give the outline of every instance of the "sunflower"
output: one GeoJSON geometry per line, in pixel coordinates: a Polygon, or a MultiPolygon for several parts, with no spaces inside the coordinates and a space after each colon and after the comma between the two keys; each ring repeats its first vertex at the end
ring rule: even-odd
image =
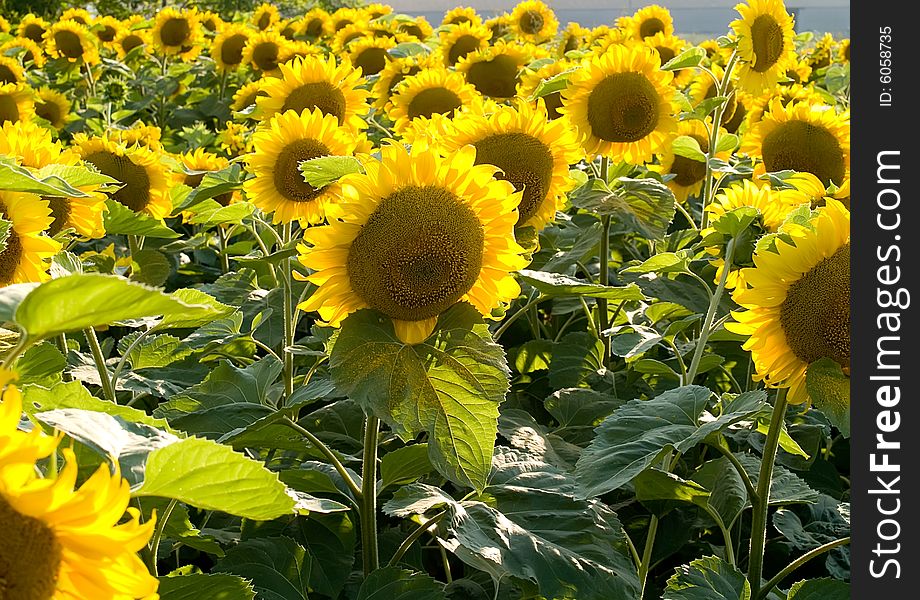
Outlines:
{"type": "Polygon", "coordinates": [[[851,41],[849,37],[840,41],[838,45],[837,50],[836,56],[837,62],[844,63],[850,63],[850,51],[851,41]]]}
{"type": "Polygon", "coordinates": [[[787,13],[782,0],[748,0],[747,4],[739,3],[735,8],[743,18],[731,22],[731,26],[738,40],[737,50],[740,61],[738,68],[738,86],[755,94],[773,88],[785,74],[787,69],[794,64],[796,57],[794,45],[794,18],[787,13]]]}
{"type": "Polygon", "coordinates": [[[814,208],[824,206],[828,198],[833,198],[840,201],[850,211],[850,181],[849,177],[839,187],[835,186],[827,187],[811,173],[803,172],[791,175],[783,181],[794,189],[787,191],[797,204],[807,202],[814,208]],[[795,197],[796,192],[802,196],[795,197]]]}
{"type": "Polygon", "coordinates": [[[328,12],[321,8],[313,8],[304,15],[301,21],[301,34],[308,39],[314,41],[329,37],[333,32],[332,23],[328,12]]]}
{"type": "Polygon", "coordinates": [[[812,84],[804,85],[796,83],[791,85],[778,85],[774,92],[751,98],[750,103],[750,109],[747,114],[747,125],[751,127],[762,120],[769,110],[770,104],[773,99],[779,99],[782,106],[786,106],[793,102],[826,105],[825,97],[819,95],[812,84]]]}
{"type": "Polygon", "coordinates": [[[210,54],[218,69],[222,71],[237,69],[243,62],[244,58],[244,49],[249,41],[251,29],[243,25],[237,24],[229,24],[218,33],[212,42],[210,54]]]}
{"type": "MultiPolygon", "coordinates": [[[[647,46],[653,48],[658,54],[662,66],[683,52],[690,45],[685,40],[673,35],[667,35],[662,32],[644,38],[643,43],[647,46]]],[[[694,79],[694,69],[681,69],[673,72],[674,74],[673,85],[679,89],[683,89],[690,81],[694,79]]]]}
{"type": "Polygon", "coordinates": [[[605,53],[586,60],[580,70],[573,72],[563,96],[562,114],[567,115],[584,139],[586,152],[634,163],[646,162],[669,141],[676,130],[675,107],[673,103],[674,90],[671,85],[672,73],[660,70],[658,54],[650,48],[640,45],[629,46],[613,45],[605,53]]]}
{"type": "Polygon", "coordinates": [[[374,100],[373,106],[378,112],[384,110],[396,86],[404,79],[418,73],[431,62],[429,58],[416,55],[403,58],[399,58],[388,61],[384,67],[379,73],[378,77],[373,86],[372,93],[374,100]]]}
{"type": "Polygon", "coordinates": [[[545,56],[546,52],[532,45],[517,43],[508,43],[500,39],[496,44],[485,49],[472,52],[463,57],[456,66],[457,70],[463,73],[466,79],[470,83],[483,95],[492,98],[505,99],[514,97],[520,80],[519,75],[522,68],[533,59],[545,56]]]}
{"type": "Polygon", "coordinates": [[[0,33],[9,33],[12,29],[10,24],[8,20],[0,14],[0,33]]]}
{"type": "Polygon", "coordinates": [[[0,374],[2,397],[0,404],[0,528],[4,533],[4,542],[0,547],[0,574],[5,598],[155,598],[158,578],[151,576],[137,552],[145,547],[155,528],[155,517],[141,525],[139,511],[130,506],[129,483],[121,477],[117,462],[113,471],[104,463],[77,488],[78,465],[72,448],[61,448],[65,466],[54,477],[41,477],[39,462],[56,452],[61,436],[47,436],[37,427],[28,433],[18,430],[22,414],[22,399],[16,387],[8,382],[15,376],[7,370],[0,374]]]}
{"type": "Polygon", "coordinates": [[[291,110],[276,115],[253,135],[253,152],[247,156],[249,167],[255,176],[244,184],[244,190],[251,201],[264,212],[273,214],[273,223],[288,223],[298,219],[303,225],[320,223],[325,219],[327,207],[341,190],[337,182],[317,189],[305,181],[299,167],[302,161],[329,155],[346,156],[369,151],[370,147],[363,135],[357,135],[348,129],[339,126],[336,117],[316,108],[311,111],[296,112],[291,110]]]}
{"type": "Polygon", "coordinates": [[[373,20],[390,14],[394,11],[391,6],[381,3],[374,3],[364,6],[363,8],[369,19],[373,20]]]}
{"type": "Polygon", "coordinates": [[[559,25],[554,13],[547,5],[540,0],[524,0],[515,6],[510,17],[510,25],[512,30],[519,38],[529,42],[539,44],[555,36],[559,25]]]}
{"type": "Polygon", "coordinates": [[[395,47],[397,43],[394,39],[387,37],[367,37],[353,43],[348,49],[349,58],[354,67],[361,70],[362,76],[366,77],[379,74],[391,59],[388,50],[395,47]]]}
{"type": "Polygon", "coordinates": [[[624,17],[617,21],[618,27],[626,31],[630,38],[641,40],[659,33],[669,36],[674,34],[673,18],[667,9],[658,5],[649,5],[638,10],[630,17],[624,17]]]}
{"type": "Polygon", "coordinates": [[[433,34],[433,28],[424,16],[418,16],[408,20],[402,20],[397,23],[396,28],[398,32],[403,33],[412,37],[419,41],[423,41],[433,34]]]}
{"type": "MultiPolygon", "coordinates": [[[[517,88],[517,97],[529,101],[540,85],[544,81],[571,70],[577,68],[576,63],[565,59],[560,59],[542,65],[536,70],[529,68],[522,72],[520,82],[517,88]]],[[[562,106],[562,90],[547,93],[541,97],[546,106],[548,118],[553,120],[563,117],[559,110],[562,106]]]]}
{"type": "Polygon", "coordinates": [[[387,109],[388,115],[395,123],[394,127],[396,131],[401,133],[409,129],[411,123],[419,119],[429,119],[436,115],[452,116],[459,108],[471,106],[480,96],[474,87],[465,81],[461,74],[441,68],[430,68],[405,78],[395,87],[387,109]]]}
{"type": "Polygon", "coordinates": [[[446,12],[442,20],[441,25],[458,25],[462,23],[470,23],[474,25],[482,25],[482,19],[473,7],[456,7],[446,12]]]}
{"type": "Polygon", "coordinates": [[[566,27],[557,46],[557,52],[558,56],[563,57],[569,52],[581,49],[586,44],[591,32],[590,30],[574,22],[569,22],[566,27]]]}
{"type": "Polygon", "coordinates": [[[48,269],[50,260],[61,248],[61,244],[42,233],[52,224],[51,209],[48,202],[36,195],[24,192],[0,191],[0,216],[11,223],[5,248],[0,254],[0,286],[20,283],[45,281],[49,279],[48,269]]]}
{"type": "Polygon", "coordinates": [[[121,29],[116,37],[115,44],[116,51],[119,57],[124,60],[128,53],[137,48],[143,48],[140,52],[144,52],[148,51],[150,44],[150,32],[142,29],[133,30],[128,28],[121,29]]]}
{"type": "Polygon", "coordinates": [[[158,219],[164,218],[173,210],[169,192],[169,179],[158,152],[148,147],[139,145],[127,146],[104,137],[89,138],[75,136],[78,150],[84,161],[91,164],[102,173],[119,181],[124,185],[116,191],[106,193],[109,197],[136,212],[148,214],[158,219]]]}
{"type": "Polygon", "coordinates": [[[511,32],[510,15],[506,14],[503,14],[486,20],[483,25],[491,32],[491,38],[493,43],[507,35],[511,32]]]}
{"type": "Polygon", "coordinates": [[[290,59],[291,49],[290,42],[278,33],[270,30],[252,34],[248,39],[242,51],[242,61],[255,70],[272,75],[276,74],[280,64],[290,59]]]}
{"type": "Polygon", "coordinates": [[[210,33],[215,34],[223,30],[226,24],[218,14],[211,11],[199,12],[199,20],[204,30],[210,33]]]}
{"type": "Polygon", "coordinates": [[[338,31],[347,26],[353,23],[367,20],[366,15],[359,9],[348,7],[342,7],[333,12],[330,16],[331,25],[333,33],[338,31]]]}
{"type": "Polygon", "coordinates": [[[17,28],[17,34],[21,37],[29,39],[38,44],[43,43],[45,33],[50,27],[50,23],[44,19],[31,13],[22,18],[17,28]]]}
{"type": "Polygon", "coordinates": [[[367,37],[371,35],[366,21],[358,21],[347,25],[338,30],[334,35],[331,44],[331,49],[334,54],[339,55],[347,52],[349,44],[357,40],[367,37]]]}
{"type": "Polygon", "coordinates": [[[15,84],[0,84],[0,124],[7,122],[27,121],[31,119],[34,114],[34,91],[26,85],[21,83],[15,84]]]}
{"type": "Polygon", "coordinates": [[[254,105],[257,97],[266,95],[262,88],[264,87],[266,81],[264,78],[243,84],[236,92],[233,97],[231,104],[231,109],[235,112],[242,111],[248,107],[254,105]]]}
{"type": "Polygon", "coordinates": [[[105,47],[111,47],[114,43],[115,38],[117,34],[122,27],[121,21],[111,16],[105,16],[94,20],[91,30],[94,31],[97,38],[105,47]]]}
{"type": "Polygon", "coordinates": [[[832,60],[833,49],[835,45],[835,41],[832,34],[827,33],[816,42],[814,47],[805,55],[805,60],[809,66],[816,70],[821,69],[830,65],[832,60]]]}
{"type": "Polygon", "coordinates": [[[513,235],[521,193],[515,192],[511,183],[493,178],[495,167],[475,164],[475,149],[469,146],[444,156],[420,143],[407,150],[400,144],[386,144],[380,150],[381,159],[366,164],[366,174],[349,175],[342,179],[343,197],[335,212],[340,216],[325,226],[308,229],[304,234],[305,245],[299,246],[301,263],[315,272],[306,278],[320,287],[298,307],[305,311],[318,311],[322,319],[337,327],[348,314],[369,306],[392,318],[397,336],[407,344],[419,343],[432,334],[438,315],[458,302],[467,301],[486,317],[501,303],[514,299],[521,291],[510,272],[527,266],[513,235]]]}
{"type": "Polygon", "coordinates": [[[346,57],[337,66],[335,56],[298,57],[279,66],[281,76],[267,80],[264,90],[268,96],[256,99],[257,115],[263,120],[277,113],[293,109],[297,112],[319,108],[325,114],[333,114],[340,124],[357,132],[365,128],[364,116],[369,112],[368,92],[357,87],[363,83],[360,70],[354,69],[346,57]]]}
{"type": "Polygon", "coordinates": [[[439,40],[438,53],[445,67],[450,67],[456,65],[458,61],[472,52],[486,49],[492,34],[485,26],[468,23],[462,23],[458,25],[444,26],[439,32],[439,40]]]}
{"type": "MultiPolygon", "coordinates": [[[[659,163],[649,168],[664,175],[669,174],[675,176],[665,183],[672,191],[679,202],[686,202],[689,196],[698,196],[705,179],[706,171],[706,162],[675,154],[669,144],[659,157],[659,163]]],[[[709,154],[709,132],[706,124],[699,120],[679,121],[676,132],[676,136],[689,136],[695,140],[704,154],[709,154]]],[[[727,161],[730,152],[724,152],[716,156],[727,161]]]]}
{"type": "Polygon", "coordinates": [[[217,135],[217,141],[220,148],[231,157],[235,157],[252,150],[250,131],[245,125],[231,121],[227,121],[224,125],[224,129],[220,130],[217,135]]]}
{"type": "Polygon", "coordinates": [[[252,12],[251,23],[258,31],[265,31],[269,29],[280,20],[280,16],[278,8],[269,3],[262,3],[252,12]]]}
{"type": "Polygon", "coordinates": [[[71,8],[66,10],[61,14],[60,21],[72,21],[84,26],[88,26],[92,23],[93,19],[92,15],[85,9],[81,8],[71,8]]]}
{"type": "Polygon", "coordinates": [[[200,44],[203,39],[199,18],[197,12],[192,10],[179,10],[170,7],[162,9],[157,15],[151,35],[154,48],[159,50],[168,56],[178,56],[184,61],[193,61],[201,51],[200,44]]]}
{"type": "Polygon", "coordinates": [[[512,182],[516,191],[522,192],[521,203],[518,207],[518,226],[531,226],[540,230],[553,219],[567,192],[575,187],[575,180],[569,175],[569,167],[582,159],[583,152],[576,134],[564,121],[549,121],[544,103],[540,101],[535,105],[519,101],[516,106],[501,106],[489,116],[471,112],[458,114],[453,120],[453,134],[444,138],[444,148],[449,151],[457,150],[466,144],[476,147],[475,164],[490,164],[501,169],[494,177],[512,182]]]}
{"type": "Polygon", "coordinates": [[[850,364],[850,212],[840,203],[832,199],[814,213],[807,226],[791,228],[786,237],[778,237],[772,247],[759,247],[752,258],[756,267],[743,270],[747,287],[735,289],[733,299],[746,310],[731,313],[737,322],[726,323],[725,329],[749,337],[742,347],[751,351],[756,372],[754,380],[763,381],[770,387],[788,388],[788,401],[792,404],[808,403],[809,398],[805,382],[808,366],[817,360],[828,358],[838,363],[848,375],[850,364]]]}
{"type": "MultiPolygon", "coordinates": [[[[791,80],[793,85],[806,84],[809,80],[813,71],[812,66],[805,60],[801,60],[797,57],[787,70],[786,75],[787,79],[791,80]]],[[[785,82],[780,84],[780,88],[785,86],[785,82]]]]}
{"type": "Polygon", "coordinates": [[[741,151],[760,160],[755,171],[755,176],[767,172],[790,170],[813,173],[822,183],[832,182],[839,186],[849,174],[850,156],[849,113],[838,115],[832,107],[808,102],[792,102],[783,108],[780,98],[774,98],[769,105],[769,110],[760,121],[753,126],[742,143],[741,151]]]}
{"type": "MultiPolygon", "coordinates": [[[[221,170],[229,165],[228,159],[206,151],[202,147],[182,154],[177,157],[179,162],[184,169],[181,182],[185,185],[193,189],[198,187],[207,173],[221,170]]],[[[237,200],[239,195],[236,190],[217,195],[213,199],[221,205],[226,206],[237,200]]]]}
{"type": "Polygon", "coordinates": [[[46,51],[52,58],[62,58],[72,63],[84,63],[88,65],[98,64],[100,60],[94,37],[85,26],[71,20],[61,20],[50,28],[45,34],[46,51]]]}
{"type": "MultiPolygon", "coordinates": [[[[718,87],[712,77],[708,73],[698,72],[694,77],[687,90],[691,102],[695,107],[705,100],[716,97],[718,87]]],[[[730,80],[726,93],[728,99],[722,105],[722,121],[724,125],[734,119],[738,101],[738,94],[730,80]]],[[[717,64],[712,64],[709,70],[721,81],[724,77],[724,69],[717,64]]]]}
{"type": "Polygon", "coordinates": [[[18,55],[22,64],[27,67],[42,68],[46,62],[46,57],[44,52],[38,44],[27,38],[20,37],[9,40],[0,45],[0,54],[9,56],[12,49],[14,55],[18,55]]]}
{"type": "Polygon", "coordinates": [[[22,67],[16,59],[8,56],[0,55],[0,84],[16,84],[24,81],[24,71],[22,67]]]}
{"type": "Polygon", "coordinates": [[[111,129],[106,133],[110,139],[125,146],[131,146],[138,145],[143,146],[155,151],[159,151],[163,149],[161,141],[162,131],[159,127],[152,125],[147,125],[142,122],[138,121],[128,128],[111,129]]]}
{"type": "Polygon", "coordinates": [[[56,129],[60,130],[72,119],[71,110],[71,102],[64,94],[46,87],[37,90],[34,102],[34,111],[37,116],[44,119],[56,129]]]}

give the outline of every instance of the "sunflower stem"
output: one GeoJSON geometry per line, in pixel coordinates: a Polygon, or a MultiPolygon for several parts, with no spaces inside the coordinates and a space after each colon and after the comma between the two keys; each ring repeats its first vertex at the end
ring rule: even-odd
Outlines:
{"type": "MultiPolygon", "coordinates": [[[[708,213],[706,209],[714,194],[713,181],[713,169],[710,161],[715,156],[724,109],[728,100],[715,108],[713,115],[713,122],[710,134],[709,146],[707,154],[706,171],[702,192],[702,212],[700,230],[708,228],[708,213]]],[[[727,64],[721,81],[717,87],[717,96],[723,96],[727,92],[730,79],[737,57],[737,48],[732,54],[727,64]]]]}
{"type": "Polygon", "coordinates": [[[117,380],[126,363],[131,352],[151,333],[152,328],[140,333],[129,345],[122,354],[122,356],[114,369],[110,379],[112,388],[113,390],[117,389],[117,380]]]}
{"type": "Polygon", "coordinates": [[[332,450],[323,442],[312,433],[300,425],[290,417],[284,417],[281,422],[298,432],[304,437],[325,456],[343,479],[346,485],[358,501],[360,502],[362,495],[362,490],[353,479],[343,464],[332,450]]]}
{"type": "Polygon", "coordinates": [[[105,359],[99,342],[94,329],[92,327],[84,329],[84,332],[87,342],[92,354],[100,379],[101,386],[103,391],[104,397],[111,402],[116,402],[115,390],[113,386],[105,363],[105,359]]]}
{"type": "Polygon", "coordinates": [[[787,407],[787,394],[788,388],[780,388],[777,393],[769,429],[766,438],[757,485],[756,496],[752,499],[753,511],[750,547],[748,565],[748,577],[751,587],[751,598],[758,598],[761,592],[763,564],[765,550],[767,523],[769,507],[769,499],[775,461],[787,407]]]}
{"type": "Polygon", "coordinates": [[[837,547],[849,544],[851,540],[849,536],[825,544],[809,551],[793,561],[763,585],[759,592],[758,597],[751,596],[756,600],[766,598],[770,591],[778,584],[796,570],[807,562],[837,547]]]}
{"type": "Polygon", "coordinates": [[[721,298],[726,286],[727,277],[732,265],[733,256],[735,248],[735,239],[730,239],[727,245],[725,255],[725,262],[718,286],[711,297],[708,310],[703,323],[700,335],[692,358],[690,367],[684,382],[688,385],[692,384],[697,374],[704,349],[713,328],[713,323],[721,298]]]}
{"type": "Polygon", "coordinates": [[[379,419],[375,416],[369,415],[366,420],[363,457],[361,496],[361,526],[363,569],[365,577],[379,567],[377,528],[377,520],[376,469],[379,429],[379,419]]]}
{"type": "MultiPolygon", "coordinates": [[[[282,258],[283,283],[283,314],[284,345],[282,349],[285,399],[290,398],[294,390],[294,356],[290,349],[294,345],[293,294],[291,275],[290,257],[282,258]]],[[[283,247],[288,245],[292,238],[292,226],[290,222],[283,225],[283,247]]]]}
{"type": "Polygon", "coordinates": [[[388,567],[396,566],[414,542],[421,538],[423,534],[437,524],[446,515],[446,511],[441,511],[420,525],[414,530],[409,535],[401,544],[388,563],[388,567]]]}
{"type": "Polygon", "coordinates": [[[659,522],[657,515],[652,515],[650,519],[647,536],[641,560],[638,571],[638,576],[640,583],[640,589],[639,600],[643,599],[646,586],[648,573],[650,569],[652,552],[659,522]]]}
{"type": "Polygon", "coordinates": [[[217,229],[219,245],[219,251],[221,263],[221,271],[223,275],[230,271],[229,256],[227,253],[228,238],[229,240],[228,232],[223,225],[219,225],[217,229]]]}
{"type": "Polygon", "coordinates": [[[32,344],[26,335],[21,333],[16,344],[6,355],[3,359],[2,364],[0,364],[0,368],[5,369],[9,369],[19,356],[32,344]]]}
{"type": "Polygon", "coordinates": [[[511,324],[521,316],[526,313],[528,309],[543,300],[542,294],[537,294],[536,296],[528,300],[529,301],[509,317],[497,328],[493,335],[493,339],[497,341],[505,331],[509,328],[511,324]]]}
{"type": "Polygon", "coordinates": [[[175,498],[170,500],[163,513],[157,521],[153,534],[150,541],[150,554],[148,568],[154,577],[158,576],[157,569],[157,560],[158,550],[165,526],[169,519],[178,502],[175,498]]]}

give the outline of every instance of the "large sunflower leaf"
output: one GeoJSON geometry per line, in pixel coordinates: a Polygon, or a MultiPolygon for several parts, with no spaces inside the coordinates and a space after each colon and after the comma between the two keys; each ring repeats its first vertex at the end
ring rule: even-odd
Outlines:
{"type": "Polygon", "coordinates": [[[280,536],[276,537],[251,539],[242,542],[227,552],[226,556],[217,562],[213,568],[215,572],[230,573],[250,580],[261,600],[304,600],[308,599],[309,577],[313,558],[303,547],[291,538],[280,536]]]}
{"type": "Polygon", "coordinates": [[[187,575],[165,576],[159,578],[159,586],[157,591],[161,600],[198,600],[206,597],[215,600],[252,600],[255,596],[255,591],[249,582],[238,576],[227,574],[216,574],[192,573],[187,575]]]}
{"type": "Polygon", "coordinates": [[[137,213],[115,200],[109,198],[106,202],[107,209],[104,214],[103,221],[104,227],[107,234],[137,235],[148,237],[173,239],[180,237],[180,234],[167,227],[162,221],[144,213],[137,213]]]}
{"type": "Polygon", "coordinates": [[[427,340],[415,345],[406,345],[397,337],[390,319],[372,310],[362,310],[346,319],[331,351],[330,368],[336,387],[354,400],[367,412],[375,414],[402,436],[408,438],[421,431],[427,431],[430,436],[428,447],[432,464],[443,476],[458,484],[482,490],[488,477],[497,428],[498,408],[509,386],[509,371],[502,348],[494,343],[486,325],[473,307],[460,302],[441,315],[435,330],[427,340]]]}
{"type": "Polygon", "coordinates": [[[714,556],[708,556],[693,561],[677,568],[677,572],[669,579],[663,596],[663,600],[750,600],[751,596],[750,584],[744,575],[737,568],[714,556]]]}
{"type": "Polygon", "coordinates": [[[444,585],[426,574],[419,573],[396,567],[385,567],[374,571],[366,578],[358,592],[357,600],[441,600],[445,599],[444,585]]]}

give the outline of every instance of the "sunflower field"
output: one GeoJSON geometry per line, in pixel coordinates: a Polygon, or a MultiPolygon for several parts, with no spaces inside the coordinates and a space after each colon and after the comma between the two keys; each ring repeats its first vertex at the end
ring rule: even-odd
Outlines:
{"type": "Polygon", "coordinates": [[[435,22],[379,4],[360,5],[158,6],[115,16],[93,6],[35,15],[3,9],[0,36],[0,599],[323,600],[830,600],[849,598],[850,148],[848,39],[798,29],[782,0],[745,0],[717,39],[688,41],[666,8],[651,4],[600,27],[563,24],[544,1],[524,0],[506,14],[486,16],[461,5],[435,22]]]}

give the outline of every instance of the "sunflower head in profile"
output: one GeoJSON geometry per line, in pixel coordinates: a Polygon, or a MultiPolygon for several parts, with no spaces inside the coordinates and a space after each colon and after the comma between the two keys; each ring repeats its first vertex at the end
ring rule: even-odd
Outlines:
{"type": "Polygon", "coordinates": [[[389,50],[397,45],[396,39],[388,37],[377,37],[367,36],[356,41],[348,47],[348,55],[352,64],[356,69],[360,69],[363,77],[367,77],[379,74],[391,60],[389,50]]]}
{"type": "Polygon", "coordinates": [[[530,44],[518,43],[508,43],[500,39],[496,44],[484,49],[474,51],[461,58],[456,67],[465,77],[482,95],[496,99],[507,99],[515,96],[517,86],[520,82],[520,73],[523,67],[533,60],[545,57],[546,51],[530,44]]]}
{"type": "Polygon", "coordinates": [[[519,38],[535,44],[539,44],[552,38],[556,35],[559,24],[554,12],[541,0],[523,0],[514,7],[509,20],[512,30],[519,38]]]}
{"type": "Polygon", "coordinates": [[[321,223],[326,217],[326,208],[335,200],[340,188],[337,182],[318,188],[308,184],[300,170],[300,162],[324,156],[349,156],[370,151],[370,147],[365,137],[339,125],[335,116],[316,108],[311,111],[296,112],[291,110],[276,115],[256,131],[252,138],[253,152],[246,157],[253,176],[243,186],[249,199],[264,212],[273,214],[273,223],[289,223],[298,219],[303,225],[321,223]]]}
{"type": "Polygon", "coordinates": [[[796,59],[794,40],[794,18],[787,13],[782,0],[747,0],[747,3],[739,3],[735,8],[743,18],[732,21],[731,26],[738,41],[737,50],[740,61],[738,68],[738,86],[754,94],[773,89],[796,59]]]}
{"type": "Polygon", "coordinates": [[[51,57],[66,59],[69,63],[94,65],[100,63],[100,58],[94,36],[90,33],[86,27],[73,20],[62,20],[53,25],[45,34],[45,50],[51,57]]]}
{"type": "Polygon", "coordinates": [[[41,17],[31,13],[26,15],[21,19],[17,29],[17,34],[21,37],[28,39],[38,44],[44,43],[44,34],[50,27],[50,23],[41,17]]]}
{"type": "Polygon", "coordinates": [[[405,343],[414,344],[425,340],[435,328],[437,316],[458,302],[467,301],[487,317],[495,307],[516,297],[521,290],[510,273],[527,265],[513,236],[520,196],[509,182],[494,179],[495,167],[475,164],[475,149],[469,145],[444,156],[423,144],[416,144],[408,151],[400,144],[387,144],[380,149],[381,159],[367,162],[365,174],[349,175],[342,179],[343,196],[329,225],[306,230],[299,261],[314,272],[307,278],[320,288],[298,307],[305,311],[318,311],[321,318],[335,326],[351,313],[363,308],[374,308],[392,319],[397,336],[405,343]]]}
{"type": "MultiPolygon", "coordinates": [[[[228,159],[207,151],[202,148],[198,148],[179,155],[178,160],[183,170],[181,174],[181,183],[193,189],[198,187],[207,173],[221,170],[229,165],[228,159]]],[[[224,207],[238,200],[239,195],[238,191],[230,191],[215,196],[214,200],[224,207]]]]}
{"type": "Polygon", "coordinates": [[[6,246],[0,254],[0,286],[21,283],[46,281],[50,278],[48,271],[51,258],[61,250],[61,244],[43,233],[49,228],[53,221],[49,202],[36,195],[24,192],[0,191],[0,217],[11,223],[6,246]]]}
{"type": "Polygon", "coordinates": [[[454,66],[463,58],[472,52],[486,49],[492,36],[491,30],[482,25],[475,25],[468,22],[456,25],[446,26],[439,30],[439,45],[437,51],[442,63],[446,67],[454,66]]]}
{"type": "Polygon", "coordinates": [[[451,117],[458,110],[472,105],[480,96],[474,87],[465,81],[460,73],[437,67],[431,67],[411,76],[406,77],[394,87],[390,102],[387,108],[387,114],[395,123],[394,127],[397,132],[402,133],[409,129],[414,121],[431,119],[436,115],[451,117]]]}
{"type": "Polygon", "coordinates": [[[125,27],[119,31],[116,37],[115,44],[116,51],[120,59],[124,60],[130,52],[138,48],[137,53],[149,52],[150,46],[150,31],[146,29],[133,29],[125,27]]]}
{"type": "Polygon", "coordinates": [[[5,84],[15,84],[24,82],[24,71],[18,60],[8,56],[0,55],[0,85],[5,84]]]}
{"type": "Polygon", "coordinates": [[[782,235],[776,237],[772,245],[760,244],[753,257],[755,267],[744,270],[745,287],[733,291],[733,300],[746,310],[731,313],[736,321],[725,324],[727,330],[748,337],[743,347],[750,351],[755,368],[755,380],[764,381],[767,386],[788,389],[788,400],[792,405],[810,402],[805,382],[809,365],[821,359],[830,359],[839,364],[846,375],[850,369],[850,213],[841,203],[830,198],[825,206],[815,211],[807,225],[791,227],[782,235]]]}
{"type": "Polygon", "coordinates": [[[846,208],[850,211],[850,179],[848,178],[839,186],[834,185],[826,186],[809,172],[795,173],[783,181],[794,189],[785,192],[793,198],[795,203],[809,203],[812,208],[816,208],[824,206],[829,198],[837,199],[846,208]]]}
{"type": "Polygon", "coordinates": [[[553,219],[566,193],[574,187],[576,181],[569,175],[569,166],[578,162],[583,156],[583,150],[575,133],[564,120],[549,121],[545,106],[540,100],[536,105],[521,101],[515,106],[500,106],[488,116],[472,111],[458,114],[453,120],[453,135],[444,138],[444,148],[450,152],[471,144],[476,150],[475,164],[490,164],[499,169],[495,177],[512,183],[516,191],[521,193],[521,202],[518,208],[518,226],[531,226],[539,231],[553,219]]]}
{"type": "Polygon", "coordinates": [[[161,53],[170,56],[178,56],[184,61],[190,61],[199,55],[204,37],[197,12],[192,10],[180,10],[170,7],[159,10],[151,34],[154,48],[161,53]]]}
{"type": "Polygon", "coordinates": [[[217,134],[217,143],[221,150],[231,157],[236,157],[251,151],[252,147],[251,138],[251,131],[246,125],[232,121],[227,121],[224,126],[217,134]]]}
{"type": "Polygon", "coordinates": [[[171,211],[172,205],[169,193],[169,180],[166,170],[161,161],[159,152],[146,146],[136,145],[129,146],[104,137],[88,138],[84,136],[75,137],[76,146],[83,160],[92,165],[100,172],[120,182],[123,186],[115,191],[106,193],[109,197],[135,212],[148,214],[158,219],[165,218],[171,211]]]}
{"type": "Polygon", "coordinates": [[[423,41],[427,39],[432,35],[433,31],[432,27],[425,17],[421,16],[417,16],[409,20],[401,20],[396,25],[397,32],[402,33],[416,39],[418,41],[423,41]]]}
{"type": "Polygon", "coordinates": [[[464,23],[470,23],[476,25],[481,25],[483,20],[473,7],[458,6],[446,12],[442,20],[441,25],[458,25],[464,23]]]}
{"type": "Polygon", "coordinates": [[[331,36],[334,31],[329,13],[323,9],[318,7],[307,11],[301,20],[301,25],[300,34],[307,39],[311,41],[317,41],[331,36]]]}
{"type": "Polygon", "coordinates": [[[351,129],[356,132],[365,128],[364,116],[369,112],[368,91],[358,87],[364,82],[360,70],[354,68],[346,56],[338,65],[334,56],[317,56],[297,57],[279,66],[279,76],[268,80],[263,88],[267,95],[256,100],[256,116],[265,120],[275,114],[293,110],[298,113],[319,108],[323,113],[335,116],[340,125],[351,129]]]}
{"type": "Polygon", "coordinates": [[[268,3],[262,3],[252,12],[251,23],[258,31],[265,31],[269,29],[281,19],[278,8],[274,4],[268,3]]]}
{"type": "Polygon", "coordinates": [[[745,136],[740,150],[759,160],[755,170],[755,176],[768,172],[787,170],[812,173],[824,184],[833,183],[839,186],[850,174],[850,132],[848,112],[838,115],[833,107],[811,102],[790,102],[785,108],[778,97],[770,102],[768,111],[761,120],[752,127],[745,136]]]}
{"type": "Polygon", "coordinates": [[[0,45],[0,53],[9,55],[11,51],[18,57],[26,70],[33,68],[40,68],[44,67],[47,61],[47,56],[40,45],[27,38],[19,37],[8,41],[0,45]]]}
{"type": "Polygon", "coordinates": [[[244,62],[244,50],[249,40],[251,33],[251,29],[241,24],[229,24],[220,31],[214,38],[211,45],[210,55],[219,70],[224,71],[237,69],[244,62]]]}
{"type": "Polygon", "coordinates": [[[569,22],[563,32],[557,46],[557,56],[564,57],[568,52],[578,50],[582,48],[587,44],[591,31],[574,22],[569,22]]]}
{"type": "Polygon", "coordinates": [[[262,88],[263,88],[267,80],[265,79],[259,79],[243,84],[234,94],[231,103],[231,109],[235,112],[242,111],[255,104],[257,97],[266,95],[262,88]]]}
{"type": "Polygon", "coordinates": [[[491,32],[491,38],[493,43],[511,34],[510,15],[506,13],[488,19],[484,22],[484,26],[491,32]]]}
{"type": "Polygon", "coordinates": [[[673,17],[667,9],[658,5],[650,5],[637,10],[631,17],[623,17],[617,21],[617,26],[625,31],[630,38],[637,40],[642,40],[660,33],[669,36],[674,34],[673,17]]]}
{"type": "Polygon", "coordinates": [[[34,116],[34,91],[24,83],[9,84],[0,84],[0,124],[8,122],[28,121],[34,116]]]}
{"type": "MultiPolygon", "coordinates": [[[[706,166],[705,162],[674,153],[672,144],[667,144],[659,156],[659,163],[648,168],[664,175],[672,175],[673,178],[665,183],[672,191],[679,202],[686,202],[689,197],[698,195],[702,187],[706,174],[706,166]]],[[[687,136],[695,140],[704,154],[709,154],[709,131],[703,121],[695,120],[679,121],[676,136],[687,136]]],[[[723,160],[728,160],[730,152],[723,152],[715,155],[723,160]]]]}
{"type": "Polygon", "coordinates": [[[589,154],[601,155],[636,164],[647,161],[671,139],[676,131],[676,108],[673,103],[674,89],[671,84],[672,73],[660,70],[658,53],[642,44],[612,46],[604,53],[585,60],[579,70],[573,72],[563,95],[563,112],[579,130],[589,154]]]}
{"type": "Polygon", "coordinates": [[[273,30],[253,34],[249,37],[242,50],[242,62],[249,65],[252,69],[268,75],[277,75],[279,65],[285,62],[291,58],[291,42],[273,30]]]}
{"type": "Polygon", "coordinates": [[[0,374],[0,524],[5,540],[0,547],[0,580],[3,584],[4,597],[28,599],[61,598],[155,598],[159,580],[150,574],[137,553],[148,543],[155,526],[155,517],[141,524],[139,511],[130,506],[130,485],[121,476],[117,464],[113,472],[107,464],[102,464],[78,487],[78,465],[72,448],[58,448],[62,437],[45,435],[38,426],[28,433],[18,429],[22,414],[22,397],[11,381],[13,373],[5,371],[0,374]],[[64,466],[53,478],[39,476],[41,463],[58,451],[64,456],[64,466]]]}

